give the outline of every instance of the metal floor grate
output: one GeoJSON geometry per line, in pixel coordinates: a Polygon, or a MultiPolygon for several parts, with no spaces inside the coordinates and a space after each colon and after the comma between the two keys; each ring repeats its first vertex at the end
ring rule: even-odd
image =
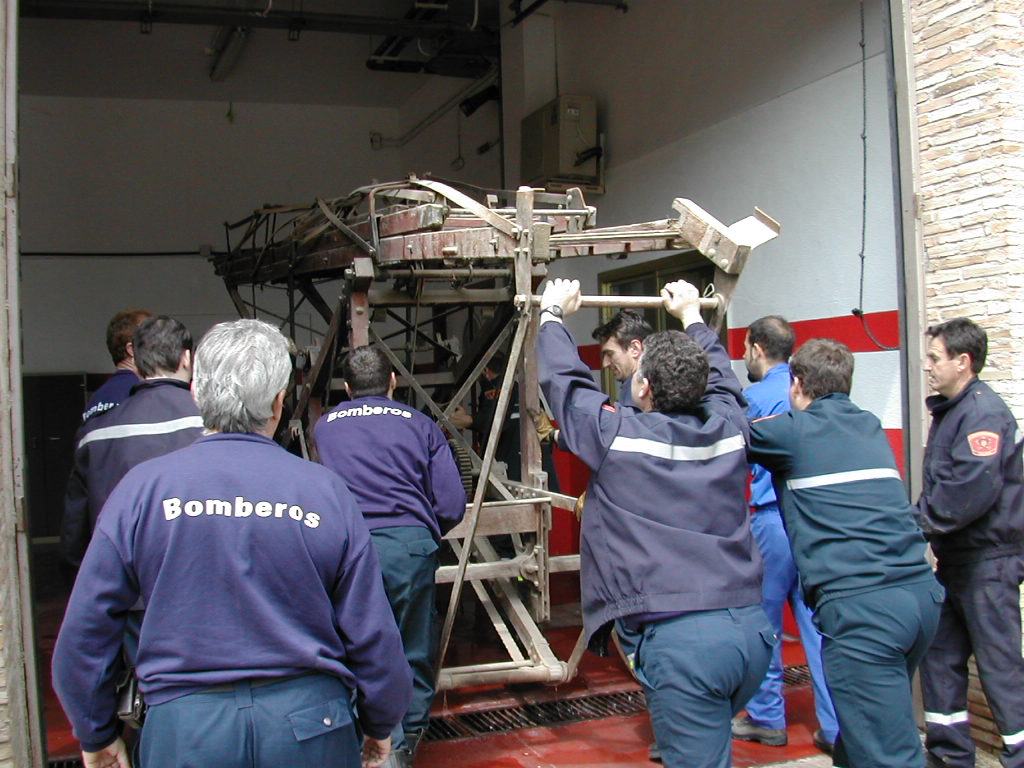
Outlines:
{"type": "Polygon", "coordinates": [[[643,692],[637,691],[623,692],[536,703],[530,703],[501,709],[432,718],[430,725],[424,737],[425,741],[442,741],[505,732],[513,730],[562,724],[619,716],[633,715],[647,710],[643,692]]]}
{"type": "Polygon", "coordinates": [[[784,685],[799,685],[806,684],[811,682],[811,675],[808,665],[794,665],[785,667],[783,673],[783,681],[784,685]]]}
{"type": "MultiPolygon", "coordinates": [[[[623,692],[520,705],[498,709],[443,716],[432,718],[424,738],[428,742],[454,740],[523,729],[637,714],[646,710],[645,698],[641,691],[623,692]]],[[[784,668],[784,685],[799,685],[811,682],[809,668],[804,664],[784,668]]]]}
{"type": "MultiPolygon", "coordinates": [[[[530,703],[499,709],[433,717],[423,739],[428,742],[448,741],[535,727],[540,727],[637,714],[646,710],[645,698],[641,691],[627,691],[544,702],[530,703]]],[[[785,666],[784,685],[798,685],[810,682],[810,673],[807,665],[785,666]]],[[[78,759],[49,761],[48,768],[82,768],[82,762],[78,759]]]]}

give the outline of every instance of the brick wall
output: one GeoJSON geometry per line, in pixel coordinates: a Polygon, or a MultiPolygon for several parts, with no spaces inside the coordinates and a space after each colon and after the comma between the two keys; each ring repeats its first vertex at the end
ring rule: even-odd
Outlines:
{"type": "MultiPolygon", "coordinates": [[[[13,768],[15,764],[10,730],[12,721],[9,710],[7,679],[7,669],[0,669],[0,768],[13,768]]],[[[0,649],[4,645],[6,627],[0,627],[0,649]]],[[[0,653],[0,658],[4,657],[0,653]]]]}
{"type": "MultiPolygon", "coordinates": [[[[990,355],[983,376],[1003,396],[1019,419],[1024,415],[1024,359],[1020,354],[1024,332],[1024,82],[1024,29],[1018,0],[911,0],[909,21],[913,37],[920,161],[920,208],[924,241],[927,323],[968,315],[987,328],[990,355]]],[[[969,695],[973,731],[980,745],[995,752],[1002,746],[975,674],[969,695]]]]}
{"type": "Polygon", "coordinates": [[[1024,363],[1019,354],[1024,327],[1024,260],[1020,259],[1024,236],[1024,59],[1024,31],[1017,1],[925,0],[912,3],[920,158],[921,211],[924,235],[928,322],[969,314],[989,330],[990,355],[985,377],[1005,396],[1017,415],[1024,415],[1024,363]]]}
{"type": "MultiPolygon", "coordinates": [[[[0,667],[0,767],[9,768],[14,765],[10,731],[11,721],[8,703],[7,672],[5,668],[0,667]]],[[[5,640],[6,627],[0,626],[0,658],[4,658],[2,651],[5,640]]],[[[6,599],[5,593],[0,599],[6,599]]],[[[7,612],[0,612],[1,616],[7,612]]]]}

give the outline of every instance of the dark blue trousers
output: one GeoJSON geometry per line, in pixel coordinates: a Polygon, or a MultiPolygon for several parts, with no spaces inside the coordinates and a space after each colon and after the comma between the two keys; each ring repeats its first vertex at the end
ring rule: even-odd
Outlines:
{"type": "Polygon", "coordinates": [[[691,612],[675,617],[645,624],[635,657],[637,675],[646,690],[653,729],[666,768],[728,768],[731,764],[731,718],[743,707],[762,681],[777,639],[761,605],[740,608],[691,612]]]}
{"type": "MultiPolygon", "coordinates": [[[[788,600],[799,629],[800,638],[811,675],[817,719],[824,736],[831,743],[835,742],[838,732],[838,725],[822,665],[821,652],[822,638],[814,624],[812,613],[803,600],[801,587],[789,540],[778,508],[764,507],[757,510],[751,517],[751,528],[761,554],[764,566],[763,607],[777,635],[782,635],[784,607],[788,600]]],[[[761,726],[774,729],[786,729],[786,719],[783,686],[784,669],[780,642],[775,649],[766,677],[746,706],[747,713],[753,722],[761,726]]]]}
{"type": "Polygon", "coordinates": [[[416,526],[373,529],[371,535],[381,565],[386,593],[401,634],[405,655],[413,674],[413,694],[409,709],[402,721],[392,733],[392,749],[406,748],[406,736],[426,729],[429,724],[429,712],[435,691],[434,667],[437,645],[435,613],[435,576],[438,546],[428,529],[416,526]]]}
{"type": "Polygon", "coordinates": [[[141,768],[320,768],[327,766],[342,768],[359,768],[361,741],[353,719],[350,690],[338,679],[324,675],[313,674],[269,684],[253,686],[249,680],[239,681],[228,691],[219,686],[212,692],[198,692],[149,708],[140,743],[141,768]]]}
{"type": "Polygon", "coordinates": [[[990,559],[957,567],[940,567],[938,576],[948,590],[936,637],[921,666],[922,691],[927,731],[926,748],[952,767],[967,768],[975,764],[975,745],[971,735],[967,709],[968,659],[973,654],[976,660],[981,684],[1004,744],[1001,760],[1004,768],[1021,768],[1024,764],[1024,660],[1021,649],[1020,586],[1024,571],[1024,559],[1017,555],[990,559]]]}
{"type": "Polygon", "coordinates": [[[824,638],[823,655],[824,667],[840,727],[840,734],[834,750],[834,764],[846,768],[920,768],[924,760],[919,731],[914,717],[912,695],[912,678],[935,634],[945,590],[932,578],[922,582],[893,586],[829,600],[817,606],[816,620],[824,638]]]}

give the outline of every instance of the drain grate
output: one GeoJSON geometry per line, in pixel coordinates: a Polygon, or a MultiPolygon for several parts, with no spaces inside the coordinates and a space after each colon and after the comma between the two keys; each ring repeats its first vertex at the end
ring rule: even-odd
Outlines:
{"type": "Polygon", "coordinates": [[[637,714],[646,710],[646,704],[642,691],[628,691],[617,693],[596,695],[571,699],[525,704],[507,708],[433,718],[424,737],[425,741],[442,741],[504,732],[515,730],[637,714]]]}
{"type": "Polygon", "coordinates": [[[75,758],[69,758],[65,759],[48,760],[47,768],[83,768],[83,763],[81,759],[75,758]]]}
{"type": "MultiPolygon", "coordinates": [[[[628,691],[544,702],[530,703],[499,709],[433,717],[423,739],[429,742],[455,740],[536,727],[540,727],[637,714],[646,710],[645,698],[641,691],[628,691]]],[[[795,665],[784,668],[784,685],[799,685],[811,682],[807,665],[795,665]]]]}
{"type": "MultiPolygon", "coordinates": [[[[423,739],[428,742],[448,741],[530,728],[564,724],[620,716],[629,716],[646,711],[646,702],[642,691],[628,691],[543,702],[529,703],[506,708],[433,717],[423,739]]],[[[809,668],[805,665],[784,667],[784,685],[798,685],[811,682],[809,668]]],[[[48,768],[82,768],[82,762],[77,759],[49,761],[48,768]]]]}
{"type": "Polygon", "coordinates": [[[784,667],[783,679],[784,685],[799,685],[812,682],[809,667],[806,665],[794,665],[784,667]]]}

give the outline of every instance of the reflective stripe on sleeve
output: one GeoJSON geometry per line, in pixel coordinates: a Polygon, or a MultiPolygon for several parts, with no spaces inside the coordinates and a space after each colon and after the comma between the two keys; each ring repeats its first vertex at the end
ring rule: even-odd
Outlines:
{"type": "Polygon", "coordinates": [[[929,712],[924,712],[924,719],[926,723],[933,723],[939,725],[950,726],[968,722],[968,711],[963,711],[955,712],[948,714],[929,712]]]}
{"type": "Polygon", "coordinates": [[[624,452],[645,454],[653,457],[678,461],[703,461],[745,449],[745,441],[741,433],[721,440],[707,446],[683,446],[642,438],[630,438],[618,436],[612,442],[609,450],[624,452]]]}
{"type": "Polygon", "coordinates": [[[1024,731],[1020,731],[1016,733],[1007,735],[1000,734],[1003,741],[1006,746],[1015,746],[1024,742],[1024,731]]]}
{"type": "Polygon", "coordinates": [[[168,421],[153,423],[120,425],[97,429],[87,434],[79,441],[78,448],[94,441],[148,435],[161,435],[192,428],[203,428],[203,422],[201,416],[190,416],[168,421]]]}
{"type": "Polygon", "coordinates": [[[898,470],[890,468],[874,468],[870,469],[857,470],[791,479],[786,483],[788,489],[796,490],[826,486],[873,479],[893,479],[902,480],[898,470]]]}

